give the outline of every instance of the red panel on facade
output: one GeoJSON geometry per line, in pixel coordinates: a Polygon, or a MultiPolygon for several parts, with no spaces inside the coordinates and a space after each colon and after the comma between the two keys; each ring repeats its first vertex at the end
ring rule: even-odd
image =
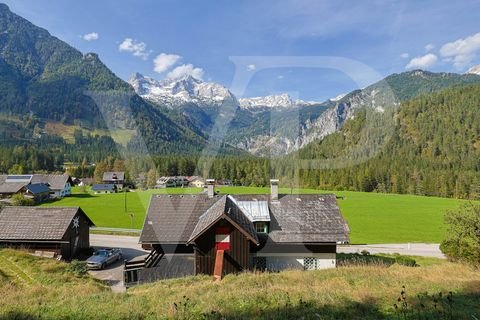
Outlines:
{"type": "Polygon", "coordinates": [[[216,243],[216,249],[219,250],[230,250],[230,242],[220,242],[216,243]]]}

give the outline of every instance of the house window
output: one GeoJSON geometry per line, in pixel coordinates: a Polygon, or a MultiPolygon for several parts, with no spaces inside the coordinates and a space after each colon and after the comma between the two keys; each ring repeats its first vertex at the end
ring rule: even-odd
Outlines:
{"type": "Polygon", "coordinates": [[[316,270],[317,268],[317,259],[314,257],[304,257],[304,270],[316,270]]]}
{"type": "Polygon", "coordinates": [[[255,224],[256,232],[259,233],[268,233],[268,231],[267,224],[264,222],[258,222],[255,224]]]}

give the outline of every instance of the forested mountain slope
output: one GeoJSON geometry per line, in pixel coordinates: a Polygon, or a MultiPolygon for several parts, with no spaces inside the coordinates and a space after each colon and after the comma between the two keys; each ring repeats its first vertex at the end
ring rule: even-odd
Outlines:
{"type": "MultiPolygon", "coordinates": [[[[6,5],[0,3],[0,113],[5,126],[11,127],[13,123],[9,121],[20,116],[30,115],[32,119],[40,120],[39,125],[52,121],[67,125],[77,126],[86,130],[137,130],[125,144],[131,150],[139,149],[144,140],[150,152],[156,153],[181,152],[185,153],[199,151],[205,142],[203,137],[183,125],[184,121],[179,114],[172,115],[165,111],[151,105],[135,94],[133,88],[110,71],[100,60],[96,54],[91,53],[83,54],[49,33],[10,11],[6,5]]],[[[8,130],[4,139],[17,140],[18,136],[8,134],[8,130]]],[[[31,140],[37,139],[32,130],[31,140]]]]}
{"type": "MultiPolygon", "coordinates": [[[[395,125],[388,140],[380,150],[377,155],[363,163],[333,170],[306,170],[301,173],[301,180],[308,186],[321,186],[368,191],[421,194],[469,198],[480,198],[480,84],[464,87],[454,87],[436,93],[424,94],[410,100],[403,102],[395,116],[395,125]]],[[[352,120],[347,121],[341,131],[326,137],[323,141],[312,143],[290,157],[289,161],[296,159],[316,159],[323,160],[341,157],[355,162],[355,155],[350,154],[351,150],[357,147],[366,125],[366,110],[360,110],[352,120]]]]}

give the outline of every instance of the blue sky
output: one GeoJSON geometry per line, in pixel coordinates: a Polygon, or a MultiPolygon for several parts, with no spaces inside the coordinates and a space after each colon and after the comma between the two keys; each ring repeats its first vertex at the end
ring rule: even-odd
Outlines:
{"type": "Polygon", "coordinates": [[[298,56],[329,56],[352,59],[374,71],[368,81],[408,69],[421,68],[433,71],[464,72],[473,65],[480,63],[480,26],[478,22],[480,1],[263,1],[224,1],[84,0],[80,1],[66,0],[3,0],[13,11],[45,29],[83,52],[97,52],[105,64],[123,79],[128,79],[132,73],[139,72],[156,78],[175,77],[190,73],[207,81],[219,82],[229,87],[237,71],[250,72],[252,76],[244,95],[251,96],[285,92],[306,100],[323,100],[362,86],[350,76],[334,68],[286,67],[259,70],[254,61],[237,67],[229,57],[236,56],[256,56],[268,61],[268,56],[287,56],[294,60],[298,56]]]}

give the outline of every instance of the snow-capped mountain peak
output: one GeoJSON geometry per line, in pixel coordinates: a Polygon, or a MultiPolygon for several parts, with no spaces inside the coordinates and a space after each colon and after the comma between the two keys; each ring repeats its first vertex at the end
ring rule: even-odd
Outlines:
{"type": "Polygon", "coordinates": [[[314,104],[316,102],[306,102],[302,100],[296,99],[292,99],[287,93],[283,93],[283,94],[260,97],[245,98],[239,99],[241,109],[242,108],[248,109],[263,108],[292,108],[314,104]]]}
{"type": "Polygon", "coordinates": [[[187,76],[177,79],[173,79],[157,80],[139,73],[135,73],[130,79],[129,82],[137,93],[145,99],[170,107],[181,105],[189,103],[194,103],[201,106],[219,106],[226,98],[236,100],[232,93],[226,88],[220,84],[204,82],[191,76],[187,76]]]}
{"type": "Polygon", "coordinates": [[[480,65],[477,65],[472,67],[465,73],[468,74],[473,74],[480,75],[480,65]]]}

